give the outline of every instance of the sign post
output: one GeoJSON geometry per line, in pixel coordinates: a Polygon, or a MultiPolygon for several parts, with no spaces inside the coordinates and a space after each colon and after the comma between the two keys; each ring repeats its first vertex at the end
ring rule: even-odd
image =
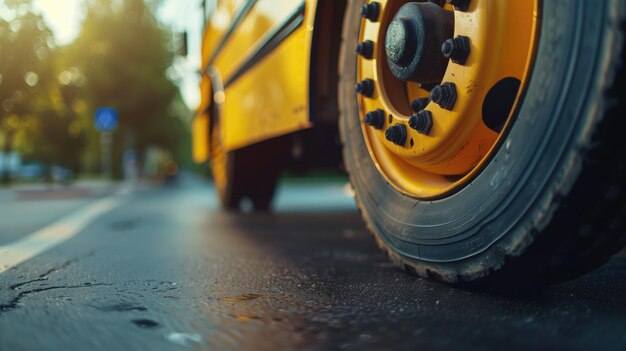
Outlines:
{"type": "Polygon", "coordinates": [[[94,114],[94,126],[100,133],[101,168],[102,175],[109,178],[112,173],[112,146],[113,148],[112,135],[113,131],[117,128],[119,120],[118,119],[118,114],[116,109],[109,107],[99,107],[94,114]]]}

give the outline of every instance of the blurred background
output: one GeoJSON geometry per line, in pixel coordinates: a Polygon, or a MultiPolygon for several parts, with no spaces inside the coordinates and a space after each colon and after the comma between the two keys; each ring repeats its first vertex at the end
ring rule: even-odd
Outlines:
{"type": "Polygon", "coordinates": [[[150,177],[163,178],[176,174],[180,168],[192,167],[190,159],[190,123],[193,110],[198,102],[199,56],[203,19],[202,0],[0,0],[0,177],[3,184],[34,181],[69,183],[77,179],[150,177]]]}

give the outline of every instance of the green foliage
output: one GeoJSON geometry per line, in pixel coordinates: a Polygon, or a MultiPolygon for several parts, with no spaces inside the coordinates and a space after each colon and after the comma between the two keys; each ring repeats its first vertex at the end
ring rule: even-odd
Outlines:
{"type": "MultiPolygon", "coordinates": [[[[182,104],[177,87],[165,76],[174,56],[168,49],[169,33],[160,27],[149,6],[156,6],[157,2],[150,1],[148,6],[143,0],[85,0],[86,14],[80,34],[75,41],[66,47],[55,47],[52,34],[39,14],[34,13],[30,0],[6,0],[4,7],[16,16],[10,21],[0,21],[0,140],[5,139],[5,149],[10,149],[14,140],[25,156],[51,164],[62,164],[78,171],[80,163],[90,171],[95,171],[99,162],[99,136],[93,125],[93,114],[99,106],[116,107],[120,117],[120,125],[114,136],[114,170],[117,176],[121,176],[121,155],[125,149],[133,148],[140,154],[150,146],[156,146],[175,154],[188,131],[180,116],[182,104]]],[[[182,113],[190,113],[184,108],[182,113]]]]}
{"type": "MultiPolygon", "coordinates": [[[[31,111],[30,105],[37,96],[42,87],[49,83],[52,78],[50,61],[51,57],[51,49],[48,45],[52,37],[52,33],[47,28],[41,16],[31,12],[31,7],[27,3],[17,6],[15,0],[7,3],[7,7],[16,14],[15,20],[7,21],[0,21],[0,101],[2,105],[0,112],[0,122],[5,122],[11,116],[22,117],[31,111]]],[[[10,125],[15,128],[15,122],[10,125]]]]}
{"type": "Polygon", "coordinates": [[[112,106],[118,110],[120,118],[120,128],[115,137],[117,154],[114,158],[119,160],[122,148],[133,147],[140,153],[151,145],[160,146],[170,150],[174,150],[183,127],[181,119],[169,112],[173,102],[180,98],[177,87],[166,78],[166,72],[173,60],[173,55],[167,48],[169,34],[160,28],[149,7],[141,0],[125,0],[114,2],[103,0],[90,0],[87,5],[87,13],[81,34],[69,49],[69,55],[88,79],[83,91],[92,111],[99,106],[112,106]]]}
{"type": "MultiPolygon", "coordinates": [[[[52,34],[45,24],[43,19],[40,15],[33,13],[31,1],[18,1],[13,0],[5,2],[3,10],[13,18],[7,21],[0,20],[0,131],[3,141],[3,152],[8,153],[13,150],[16,137],[22,132],[33,128],[36,124],[34,120],[41,108],[47,105],[46,100],[47,91],[54,80],[53,67],[52,34]]],[[[5,183],[8,179],[8,170],[5,169],[2,178],[5,183]]]]}

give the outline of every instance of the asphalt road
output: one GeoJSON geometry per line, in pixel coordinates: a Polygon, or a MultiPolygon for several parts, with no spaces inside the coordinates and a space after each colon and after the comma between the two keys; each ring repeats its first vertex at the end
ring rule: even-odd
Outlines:
{"type": "Polygon", "coordinates": [[[412,276],[391,265],[366,231],[354,205],[341,183],[283,185],[280,190],[275,214],[230,214],[219,211],[211,184],[188,177],[173,186],[76,186],[65,190],[0,190],[0,272],[0,333],[0,350],[336,350],[555,350],[626,350],[626,254],[620,254],[599,270],[578,280],[535,292],[491,293],[455,289],[412,276]]]}

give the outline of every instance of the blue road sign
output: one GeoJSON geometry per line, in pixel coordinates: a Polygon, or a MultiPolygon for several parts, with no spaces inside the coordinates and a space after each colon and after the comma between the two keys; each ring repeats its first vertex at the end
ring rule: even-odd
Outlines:
{"type": "Polygon", "coordinates": [[[100,132],[110,132],[116,129],[118,124],[118,114],[116,109],[109,107],[101,107],[96,110],[94,117],[94,124],[96,129],[100,132]]]}

